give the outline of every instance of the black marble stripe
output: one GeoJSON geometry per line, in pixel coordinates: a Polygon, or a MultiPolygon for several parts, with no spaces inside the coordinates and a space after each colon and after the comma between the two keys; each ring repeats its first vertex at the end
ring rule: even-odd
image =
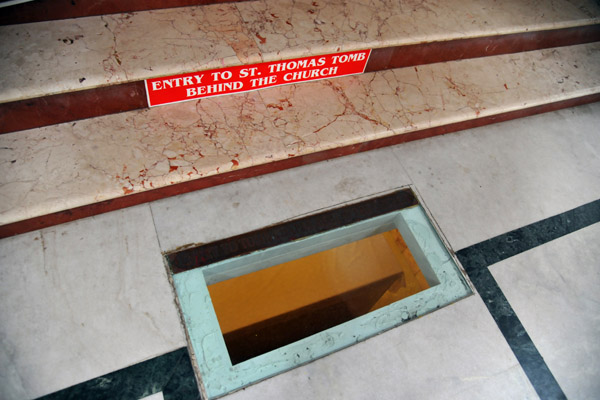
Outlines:
{"type": "Polygon", "coordinates": [[[39,398],[38,400],[136,400],[153,394],[162,391],[165,400],[197,400],[201,398],[197,385],[187,348],[182,348],[174,351],[137,364],[90,380],[39,398]]]}
{"type": "Polygon", "coordinates": [[[574,209],[465,248],[456,253],[463,266],[529,379],[541,399],[566,399],[566,397],[514,311],[487,267],[503,260],[593,224],[600,222],[600,199],[574,209]]]}

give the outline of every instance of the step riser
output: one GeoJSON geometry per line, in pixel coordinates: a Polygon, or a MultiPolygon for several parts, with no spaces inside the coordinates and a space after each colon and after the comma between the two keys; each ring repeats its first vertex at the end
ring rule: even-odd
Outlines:
{"type": "Polygon", "coordinates": [[[83,206],[42,216],[7,224],[0,226],[0,239],[96,215],[154,201],[173,196],[279,171],[339,157],[445,134],[525,117],[596,102],[600,101],[600,93],[585,96],[522,109],[518,110],[407,133],[314,153],[223,173],[147,191],[83,206]]]}
{"type": "Polygon", "coordinates": [[[116,0],[108,1],[86,0],[63,0],[45,1],[41,0],[17,5],[3,9],[0,15],[0,25],[18,24],[57,20],[102,15],[170,8],[247,1],[249,0],[132,0],[122,1],[116,0]]]}
{"type": "Polygon", "coordinates": [[[414,66],[449,61],[523,52],[558,47],[589,43],[600,41],[600,24],[594,25],[551,30],[504,35],[499,35],[448,41],[427,43],[415,45],[384,48],[373,50],[365,72],[373,72],[379,70],[414,66]]]}
{"type": "Polygon", "coordinates": [[[421,138],[426,131],[428,136],[496,121],[498,115],[571,100],[566,104],[575,105],[579,99],[600,93],[600,43],[588,44],[389,70],[314,82],[269,88],[264,90],[157,107],[0,135],[1,161],[4,170],[0,184],[5,189],[0,221],[5,225],[141,193],[169,193],[152,191],[174,185],[179,192],[181,183],[196,181],[189,189],[206,187],[210,182],[221,183],[230,175],[205,181],[207,177],[245,170],[238,179],[278,170],[276,162],[291,159],[290,166],[322,160],[322,153],[332,157],[352,153],[346,147],[391,137],[421,138]]]}
{"type": "Polygon", "coordinates": [[[122,112],[146,108],[147,104],[144,81],[129,83],[36,98],[0,104],[0,134],[2,134],[90,118],[122,112]]]}
{"type": "MultiPolygon", "coordinates": [[[[372,72],[395,68],[423,65],[433,63],[521,52],[595,42],[600,40],[600,24],[579,27],[475,38],[373,49],[365,72],[372,72]]],[[[0,104],[0,133],[8,133],[127,111],[142,109],[148,107],[143,80],[129,83],[48,96],[0,104]]]]}

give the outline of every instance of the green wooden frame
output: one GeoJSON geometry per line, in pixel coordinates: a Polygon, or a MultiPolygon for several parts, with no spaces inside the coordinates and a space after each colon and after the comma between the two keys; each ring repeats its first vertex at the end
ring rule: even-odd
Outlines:
{"type": "Polygon", "coordinates": [[[197,364],[204,389],[209,399],[213,399],[314,360],[395,327],[470,295],[471,289],[422,208],[417,205],[295,241],[173,275],[173,279],[190,342],[197,364]],[[362,316],[280,348],[235,365],[231,363],[210,297],[207,285],[331,248],[395,228],[398,229],[431,287],[423,291],[362,316]]]}

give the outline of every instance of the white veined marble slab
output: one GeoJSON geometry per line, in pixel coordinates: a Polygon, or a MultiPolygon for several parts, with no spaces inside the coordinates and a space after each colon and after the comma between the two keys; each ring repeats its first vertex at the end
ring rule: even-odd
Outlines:
{"type": "Polygon", "coordinates": [[[0,306],[0,398],[12,400],[36,398],[138,363],[185,346],[186,341],[161,255],[149,206],[144,205],[0,240],[0,291],[2,295],[0,306]]]}
{"type": "Polygon", "coordinates": [[[598,268],[600,257],[600,224],[596,223],[590,226],[516,256],[492,266],[490,270],[554,376],[569,399],[583,399],[596,397],[600,391],[600,383],[596,377],[600,368],[600,315],[600,295],[597,288],[600,283],[600,272],[598,268]]]}
{"type": "Polygon", "coordinates": [[[249,400],[258,399],[271,400],[331,399],[357,400],[370,399],[395,399],[400,397],[409,399],[462,400],[478,400],[483,398],[493,400],[517,399],[530,400],[539,399],[531,385],[479,296],[475,295],[363,342],[252,386],[227,396],[225,400],[249,400]]]}
{"type": "Polygon", "coordinates": [[[392,149],[404,166],[408,175],[429,207],[454,250],[460,249],[564,212],[600,198],[600,102],[578,107],[464,131],[458,133],[405,144],[392,149]]]}
{"type": "Polygon", "coordinates": [[[600,44],[590,44],[562,48],[405,68],[298,85],[291,85],[238,95],[226,96],[107,116],[8,134],[0,135],[0,225],[203,177],[353,144],[600,92],[600,44]]]}
{"type": "Polygon", "coordinates": [[[374,0],[367,2],[335,0],[282,2],[278,0],[263,0],[241,3],[156,10],[0,27],[0,103],[169,75],[228,66],[352,50],[422,43],[426,42],[579,26],[600,22],[600,5],[590,0],[554,0],[518,1],[471,0],[417,1],[374,0]]]}
{"type": "Polygon", "coordinates": [[[291,2],[269,1],[242,2],[237,5],[245,24],[252,35],[258,38],[257,45],[266,59],[282,56],[298,57],[310,54],[353,50],[359,48],[373,48],[415,44],[419,43],[570,27],[594,23],[600,21],[600,5],[591,1],[538,0],[525,2],[516,0],[499,2],[491,0],[424,0],[399,1],[391,0],[352,1],[342,0],[324,1],[301,0],[291,2]]]}

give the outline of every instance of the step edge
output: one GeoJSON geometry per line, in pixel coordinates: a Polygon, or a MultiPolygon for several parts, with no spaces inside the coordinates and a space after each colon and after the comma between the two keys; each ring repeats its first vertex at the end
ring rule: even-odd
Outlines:
{"type": "MultiPolygon", "coordinates": [[[[600,23],[597,24],[541,31],[533,31],[504,35],[496,35],[474,38],[466,38],[446,41],[430,42],[401,46],[381,47],[373,50],[364,73],[396,68],[400,68],[461,60],[532,51],[590,43],[600,41],[600,23]],[[441,56],[445,48],[451,50],[450,46],[458,46],[458,52],[472,51],[475,45],[479,51],[489,51],[487,54],[477,53],[462,57],[445,58],[441,56]],[[399,56],[407,56],[401,52],[411,52],[421,55],[430,49],[433,59],[404,63],[396,61],[399,56]],[[495,51],[502,42],[510,43],[519,39],[525,40],[516,51],[506,50],[495,51]],[[483,40],[488,40],[497,43],[492,51],[488,50],[483,40]],[[536,38],[539,34],[545,35],[542,39],[536,38]]],[[[148,108],[143,79],[124,83],[101,86],[95,88],[70,91],[8,102],[0,103],[0,134],[16,132],[123,112],[148,108]],[[55,116],[55,110],[63,108],[63,104],[78,104],[75,116],[55,116]],[[104,107],[103,112],[82,112],[81,104],[91,104],[90,108],[94,106],[104,107]],[[122,103],[115,103],[113,97],[123,98],[122,103]],[[87,102],[86,98],[97,99],[93,102],[87,102]],[[47,119],[41,121],[40,116],[47,119]],[[9,114],[12,119],[8,119],[9,114]]]]}
{"type": "Polygon", "coordinates": [[[550,102],[467,120],[389,136],[364,142],[356,143],[318,152],[258,165],[170,185],[155,189],[85,205],[0,225],[0,239],[90,217],[179,195],[240,180],[259,176],[300,166],[348,155],[441,135],[492,124],[596,102],[600,101],[600,88],[594,93],[550,102]]]}

